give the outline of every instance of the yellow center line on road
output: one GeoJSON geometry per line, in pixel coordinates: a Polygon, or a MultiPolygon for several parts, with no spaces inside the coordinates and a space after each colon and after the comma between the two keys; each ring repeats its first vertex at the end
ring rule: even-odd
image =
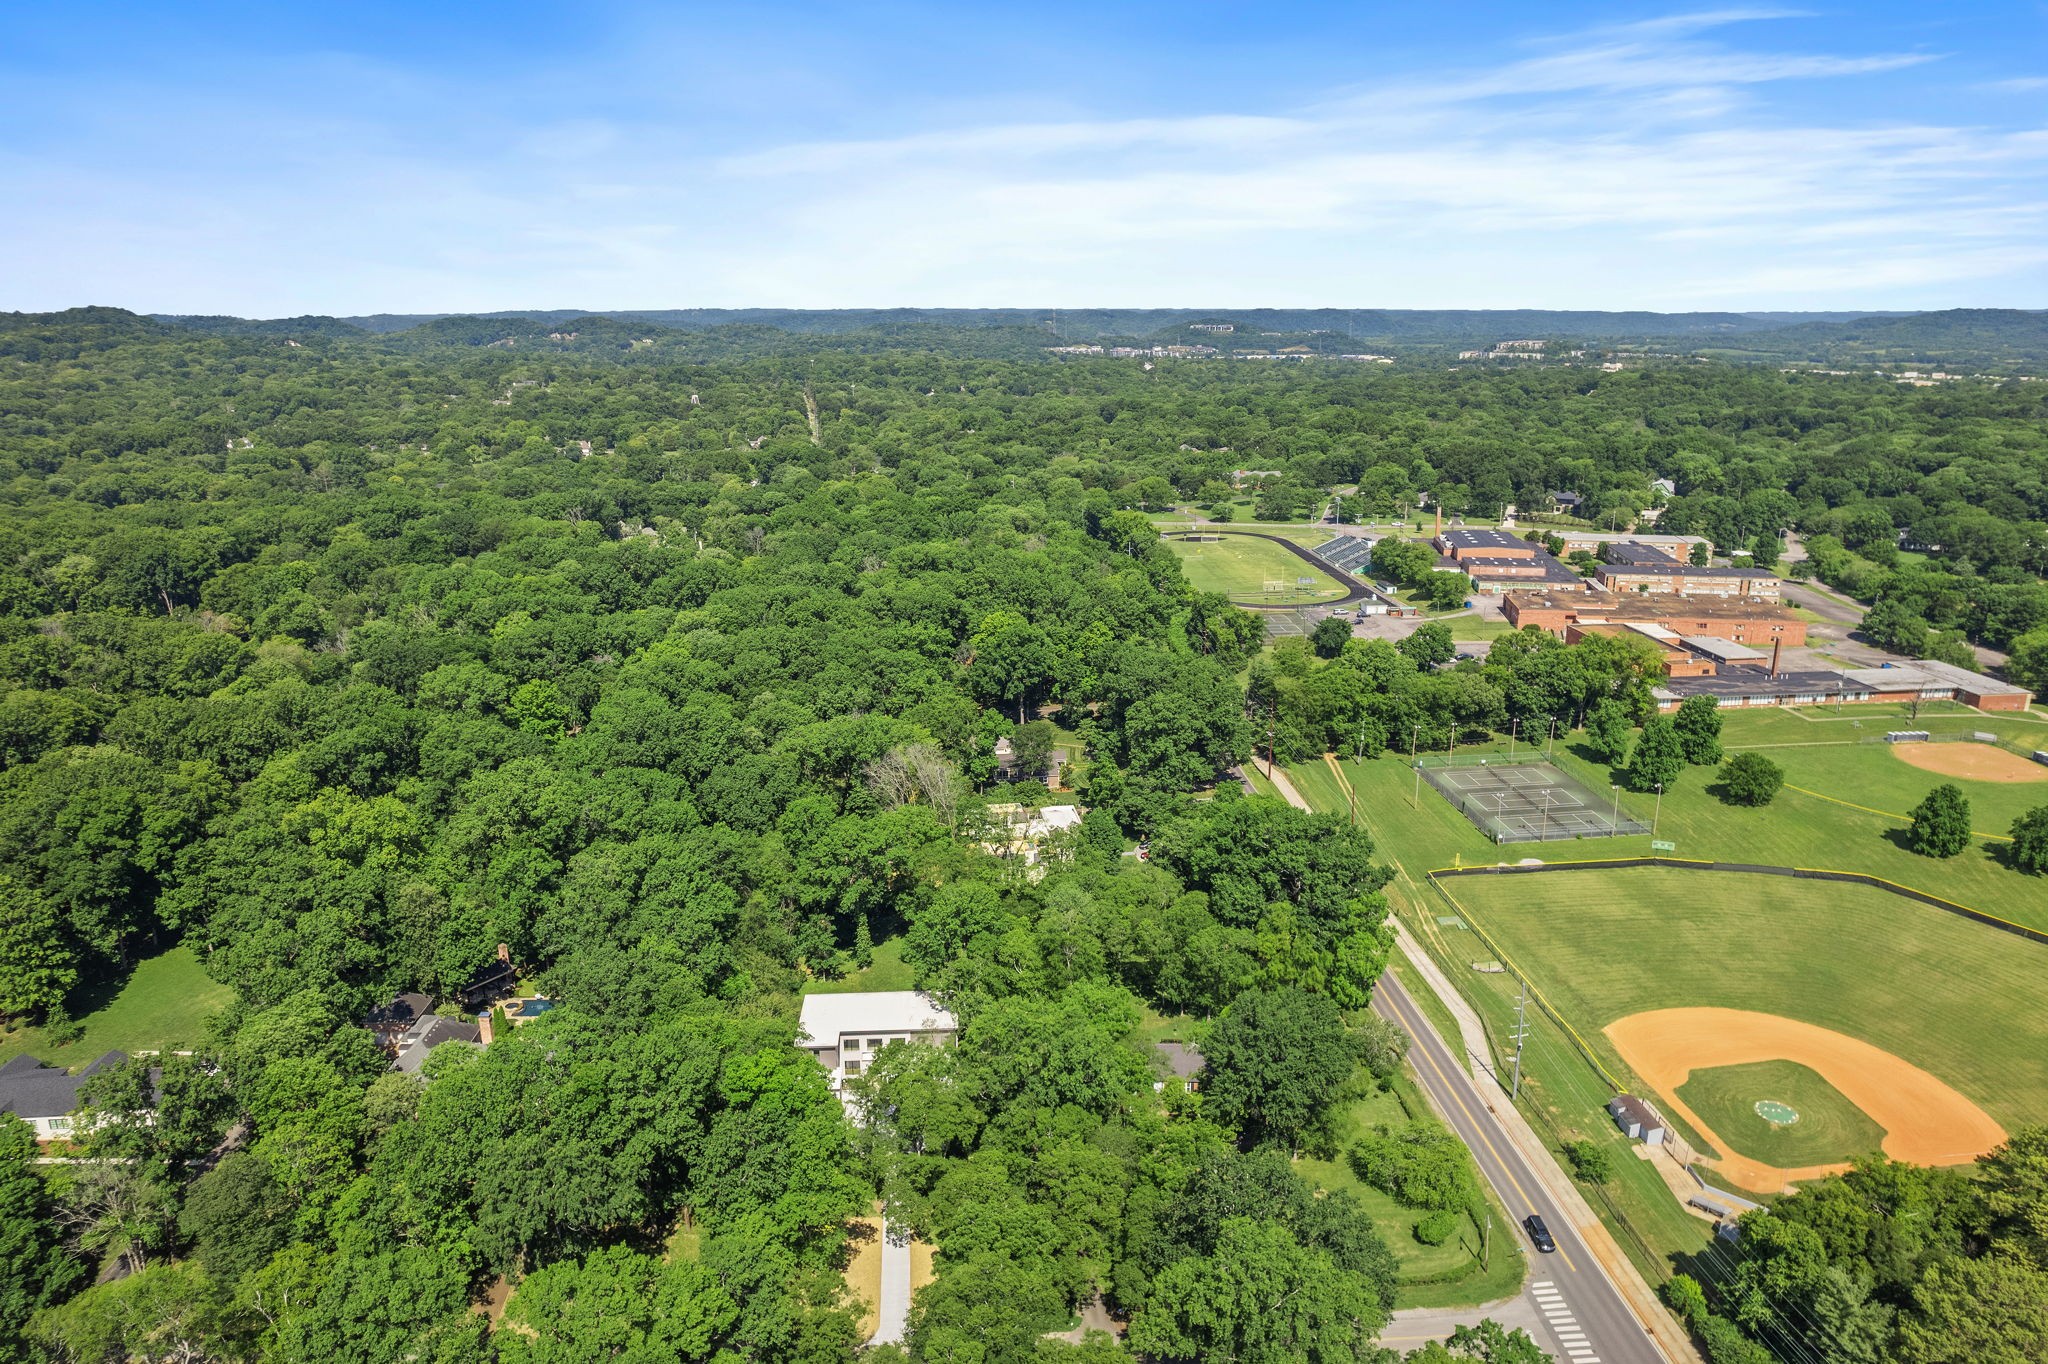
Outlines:
{"type": "MultiPolygon", "coordinates": [[[[1533,1213],[1533,1201],[1515,1177],[1510,1164],[1493,1144],[1485,1129],[1485,1125],[1465,1102],[1462,1094],[1438,1065],[1425,1047],[1418,1047],[1423,1059],[1437,1077],[1452,1100],[1465,1115],[1479,1139],[1494,1157],[1508,1181],[1526,1206],[1530,1206],[1533,1213]]],[[[1578,1273],[1576,1264],[1560,1244],[1555,1252],[1572,1273],[1578,1273]]],[[[1411,1026],[1420,1026],[1420,1020],[1410,1020],[1411,1026]]]]}

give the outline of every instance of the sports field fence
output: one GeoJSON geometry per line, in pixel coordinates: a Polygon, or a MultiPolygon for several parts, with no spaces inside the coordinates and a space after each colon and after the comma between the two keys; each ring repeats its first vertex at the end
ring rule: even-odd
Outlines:
{"type": "Polygon", "coordinates": [[[1623,807],[1618,790],[1601,795],[1551,763],[1534,757],[1529,761],[1512,761],[1499,754],[1485,754],[1459,762],[1453,755],[1433,755],[1416,763],[1424,780],[1494,843],[1544,842],[1650,833],[1652,828],[1623,807]]]}

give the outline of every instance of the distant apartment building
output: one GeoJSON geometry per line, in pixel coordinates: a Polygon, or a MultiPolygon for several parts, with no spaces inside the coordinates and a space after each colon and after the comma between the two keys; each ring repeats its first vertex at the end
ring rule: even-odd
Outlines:
{"type": "Polygon", "coordinates": [[[1235,328],[1234,324],[1228,323],[1194,323],[1189,325],[1187,329],[1191,331],[1222,335],[1234,333],[1235,328]]]}

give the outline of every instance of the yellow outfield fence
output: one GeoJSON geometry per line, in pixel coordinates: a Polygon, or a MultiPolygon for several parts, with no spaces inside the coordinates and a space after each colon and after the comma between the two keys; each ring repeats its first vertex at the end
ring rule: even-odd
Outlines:
{"type": "MultiPolygon", "coordinates": [[[[1912,819],[1911,815],[1887,811],[1850,802],[1809,789],[1787,783],[1785,788],[1826,801],[1883,817],[1910,823],[1912,819]]],[[[1971,836],[1975,838],[2008,842],[2013,841],[2011,835],[1978,832],[1973,831],[1971,836]]]]}

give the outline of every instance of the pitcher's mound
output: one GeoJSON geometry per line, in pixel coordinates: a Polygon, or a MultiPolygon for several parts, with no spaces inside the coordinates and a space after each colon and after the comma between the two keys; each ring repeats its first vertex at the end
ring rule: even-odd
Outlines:
{"type": "Polygon", "coordinates": [[[1906,743],[1893,745],[1892,750],[1898,758],[1915,767],[1942,775],[1995,783],[2048,782],[2048,767],[1989,744],[1970,742],[1950,743],[1906,743]]]}

